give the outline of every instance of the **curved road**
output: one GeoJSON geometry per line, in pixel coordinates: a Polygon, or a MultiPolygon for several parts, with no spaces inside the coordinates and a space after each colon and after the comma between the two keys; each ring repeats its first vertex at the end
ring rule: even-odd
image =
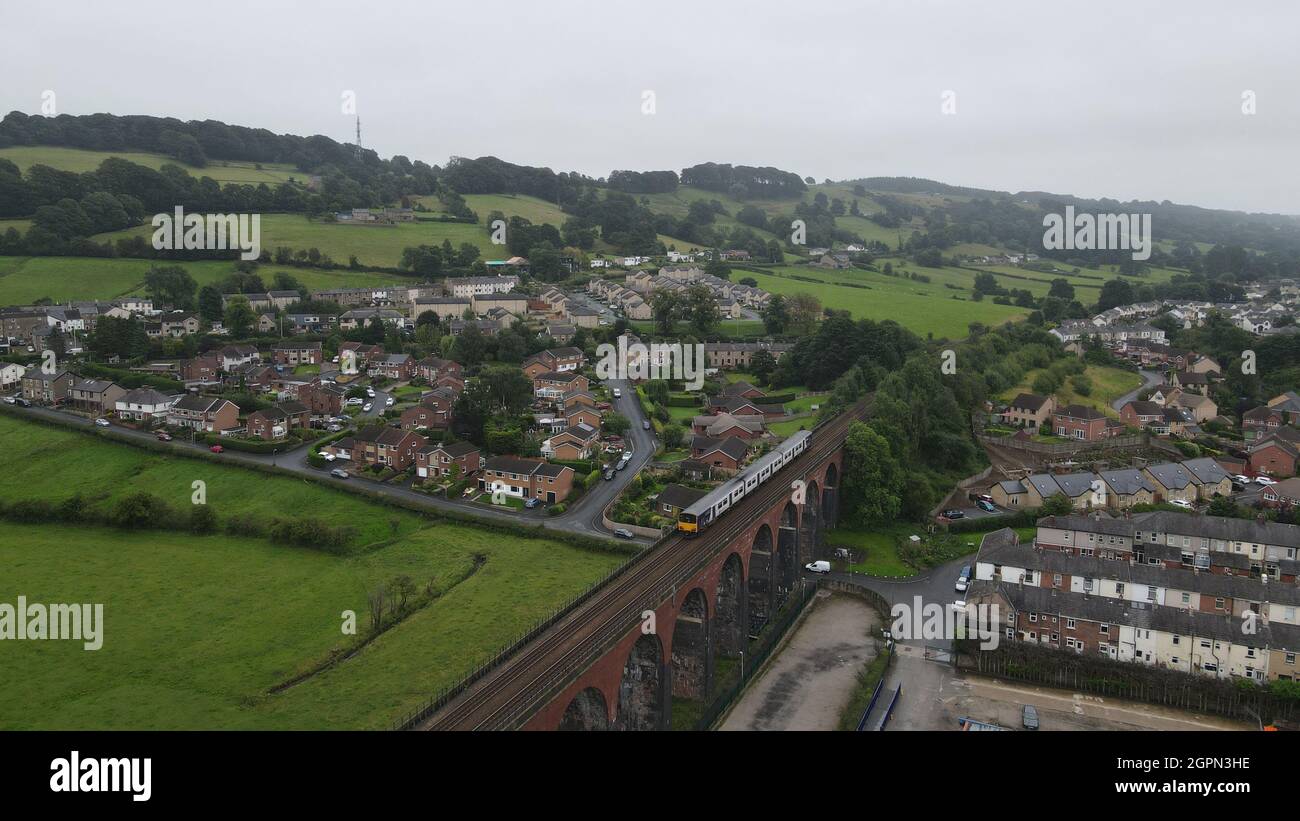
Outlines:
{"type": "MultiPolygon", "coordinates": [[[[605,508],[650,460],[657,446],[653,430],[644,431],[642,423],[645,418],[633,387],[629,382],[612,380],[607,383],[611,388],[619,388],[623,395],[611,404],[631,421],[631,427],[624,437],[625,445],[632,448],[632,460],[624,470],[616,472],[613,480],[599,482],[562,515],[548,516],[543,507],[521,511],[496,509],[477,503],[439,498],[398,485],[381,483],[368,478],[355,476],[346,481],[338,480],[335,485],[343,490],[359,484],[380,495],[402,499],[435,509],[452,510],[486,520],[531,525],[588,536],[609,537],[613,534],[602,525],[602,515],[605,508]]],[[[283,470],[319,477],[330,469],[316,469],[307,463],[309,447],[301,446],[287,454],[259,454],[229,450],[213,456],[229,462],[268,464],[283,470]]],[[[90,428],[95,426],[91,419],[42,407],[6,406],[10,410],[21,414],[58,420],[90,428]]],[[[152,433],[126,428],[115,424],[105,429],[122,437],[157,442],[152,433]]],[[[387,394],[377,390],[370,413],[359,415],[357,419],[380,422],[387,394]]],[[[179,449],[207,450],[208,445],[183,442],[178,439],[169,444],[179,449]]],[[[640,536],[635,541],[644,545],[651,544],[654,540],[640,536]]]]}
{"type": "Polygon", "coordinates": [[[1112,408],[1117,412],[1121,410],[1124,405],[1136,398],[1138,394],[1147,389],[1163,383],[1163,378],[1162,374],[1156,371],[1146,370],[1139,370],[1139,374],[1143,377],[1144,383],[1128,393],[1125,394],[1112,402],[1112,408]]]}

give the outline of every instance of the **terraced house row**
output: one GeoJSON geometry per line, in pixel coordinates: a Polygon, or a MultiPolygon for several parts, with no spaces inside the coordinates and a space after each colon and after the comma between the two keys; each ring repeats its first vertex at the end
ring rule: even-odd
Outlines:
{"type": "Polygon", "coordinates": [[[1005,529],[984,536],[967,602],[999,604],[1005,640],[1030,642],[1076,653],[1095,652],[1111,658],[1220,677],[1297,680],[1300,645],[1300,588],[1297,579],[1300,527],[1266,522],[1156,512],[1117,520],[1103,515],[1050,517],[1040,520],[1034,542],[1022,544],[1013,530],[1005,529]]]}

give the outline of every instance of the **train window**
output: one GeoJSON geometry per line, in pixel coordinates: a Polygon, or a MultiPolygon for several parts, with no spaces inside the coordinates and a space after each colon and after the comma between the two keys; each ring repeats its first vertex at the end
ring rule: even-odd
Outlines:
{"type": "Polygon", "coordinates": [[[691,524],[696,524],[696,518],[695,514],[685,513],[680,514],[680,521],[684,523],[691,524]]]}

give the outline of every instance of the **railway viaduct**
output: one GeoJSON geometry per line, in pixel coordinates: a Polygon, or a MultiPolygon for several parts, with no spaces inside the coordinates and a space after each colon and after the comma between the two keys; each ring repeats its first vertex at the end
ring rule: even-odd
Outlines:
{"type": "Polygon", "coordinates": [[[861,406],[816,428],[810,448],[693,540],[674,535],[658,544],[605,586],[583,612],[576,612],[527,646],[420,724],[421,729],[649,730],[669,728],[674,699],[707,700],[714,690],[716,669],[728,659],[740,661],[751,640],[800,586],[802,565],[826,557],[824,534],[838,519],[843,440],[850,422],[861,415],[861,406]]]}

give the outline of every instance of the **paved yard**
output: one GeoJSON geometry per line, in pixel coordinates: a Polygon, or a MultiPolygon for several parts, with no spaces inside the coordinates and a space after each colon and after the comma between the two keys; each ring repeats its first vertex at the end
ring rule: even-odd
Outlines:
{"type": "Polygon", "coordinates": [[[875,644],[870,636],[879,634],[880,624],[877,615],[865,601],[850,595],[832,595],[822,592],[795,632],[761,676],[751,684],[722,725],[722,730],[832,730],[837,727],[841,711],[851,696],[858,671],[875,656],[875,644]]]}

